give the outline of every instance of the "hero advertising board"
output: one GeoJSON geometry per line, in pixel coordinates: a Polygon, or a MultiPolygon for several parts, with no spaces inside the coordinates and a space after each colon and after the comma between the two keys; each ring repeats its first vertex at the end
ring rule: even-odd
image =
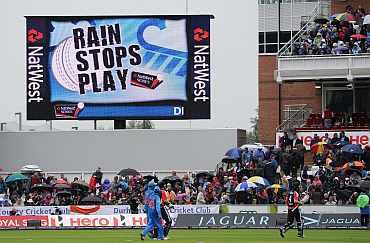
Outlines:
{"type": "Polygon", "coordinates": [[[210,23],[211,15],[197,15],[187,16],[173,15],[171,16],[88,16],[84,17],[70,16],[27,16],[26,38],[27,78],[27,120],[83,119],[210,119],[210,23]]]}

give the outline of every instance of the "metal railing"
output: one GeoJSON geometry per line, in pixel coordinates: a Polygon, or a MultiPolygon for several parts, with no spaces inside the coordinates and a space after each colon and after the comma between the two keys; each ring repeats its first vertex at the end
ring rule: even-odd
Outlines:
{"type": "Polygon", "coordinates": [[[294,45],[303,35],[307,33],[307,29],[312,25],[317,17],[328,17],[330,13],[330,2],[326,0],[318,1],[318,2],[316,6],[312,12],[311,16],[308,17],[308,19],[301,29],[292,37],[290,41],[283,46],[278,52],[278,56],[287,56],[292,55],[294,49],[294,45]]]}
{"type": "Polygon", "coordinates": [[[309,108],[307,104],[298,104],[294,105],[285,105],[283,110],[284,114],[284,119],[282,123],[278,126],[276,130],[279,131],[283,131],[287,129],[292,129],[302,127],[309,116],[312,112],[312,108],[310,106],[309,108]]]}

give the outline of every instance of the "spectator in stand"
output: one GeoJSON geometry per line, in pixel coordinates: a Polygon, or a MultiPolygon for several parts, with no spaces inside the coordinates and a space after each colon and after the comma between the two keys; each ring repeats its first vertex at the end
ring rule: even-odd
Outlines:
{"type": "Polygon", "coordinates": [[[38,172],[34,172],[32,176],[31,177],[31,186],[39,184],[41,184],[41,182],[40,173],[38,172]]]}
{"type": "Polygon", "coordinates": [[[103,173],[101,171],[101,167],[98,167],[97,169],[93,174],[94,177],[95,175],[96,183],[101,185],[102,183],[103,173]]]}
{"type": "Polygon", "coordinates": [[[324,137],[322,138],[322,142],[324,142],[328,144],[331,144],[331,138],[330,138],[328,133],[325,133],[324,137]]]}
{"type": "Polygon", "coordinates": [[[7,187],[5,182],[2,176],[0,176],[0,194],[7,194],[7,187]]]}
{"type": "Polygon", "coordinates": [[[365,163],[365,167],[367,171],[370,171],[370,145],[366,145],[368,146],[365,146],[364,152],[363,159],[365,163]]]}
{"type": "Polygon", "coordinates": [[[284,131],[284,134],[281,138],[280,136],[279,142],[279,146],[282,150],[286,150],[287,147],[291,145],[292,145],[292,141],[289,137],[288,132],[284,131]]]}
{"type": "Polygon", "coordinates": [[[204,193],[203,189],[200,185],[198,188],[198,194],[196,200],[196,204],[199,205],[206,204],[204,193]]]}
{"type": "Polygon", "coordinates": [[[94,192],[96,191],[97,182],[96,177],[95,175],[92,175],[89,182],[89,189],[94,192]]]}
{"type": "Polygon", "coordinates": [[[315,144],[319,142],[320,142],[320,138],[319,137],[315,132],[314,136],[311,141],[310,146],[311,147],[315,144]]]}
{"type": "Polygon", "coordinates": [[[261,147],[259,147],[255,152],[254,158],[256,159],[254,160],[261,161],[265,160],[265,153],[261,147]]]}
{"type": "Polygon", "coordinates": [[[317,205],[318,204],[322,204],[322,196],[323,198],[320,188],[315,188],[311,193],[311,204],[317,205]]]}
{"type": "Polygon", "coordinates": [[[247,166],[252,162],[253,157],[252,152],[249,151],[247,147],[242,153],[242,161],[246,167],[247,166]]]}
{"type": "Polygon", "coordinates": [[[349,138],[346,136],[344,131],[341,131],[340,134],[339,138],[340,142],[347,144],[349,143],[349,138]]]}
{"type": "Polygon", "coordinates": [[[327,206],[336,206],[337,204],[336,195],[334,194],[332,194],[328,196],[328,201],[324,204],[327,206]]]}
{"type": "Polygon", "coordinates": [[[175,203],[176,195],[173,189],[171,184],[169,182],[166,187],[166,194],[167,202],[173,204],[175,203]]]}
{"type": "Polygon", "coordinates": [[[332,138],[331,139],[330,145],[331,144],[337,144],[340,140],[338,136],[338,133],[334,133],[332,138]]]}
{"type": "Polygon", "coordinates": [[[66,182],[68,182],[68,180],[64,175],[64,173],[61,173],[60,178],[61,179],[65,181],[66,182]]]}
{"type": "Polygon", "coordinates": [[[332,123],[334,116],[334,114],[329,107],[325,107],[327,108],[323,111],[322,117],[324,121],[324,128],[326,128],[330,129],[332,127],[332,123]]]}

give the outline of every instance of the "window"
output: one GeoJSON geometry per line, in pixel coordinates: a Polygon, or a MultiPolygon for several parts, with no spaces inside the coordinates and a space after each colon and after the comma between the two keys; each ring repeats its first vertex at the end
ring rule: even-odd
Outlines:
{"type": "Polygon", "coordinates": [[[259,44],[261,44],[265,43],[264,32],[259,32],[259,44]]]}
{"type": "Polygon", "coordinates": [[[352,113],[353,111],[353,90],[347,89],[330,89],[326,90],[326,107],[328,107],[334,112],[341,112],[352,113]]]}
{"type": "Polygon", "coordinates": [[[277,43],[278,41],[278,33],[276,32],[266,32],[266,43],[277,43]]]}
{"type": "Polygon", "coordinates": [[[278,51],[278,45],[276,44],[267,44],[266,47],[266,53],[277,53],[278,51]]]}

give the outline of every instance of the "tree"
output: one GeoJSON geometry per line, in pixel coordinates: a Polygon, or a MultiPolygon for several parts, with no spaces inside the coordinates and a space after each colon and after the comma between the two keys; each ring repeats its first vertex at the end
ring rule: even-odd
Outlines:
{"type": "Polygon", "coordinates": [[[127,124],[127,129],[154,129],[154,123],[152,121],[148,120],[129,120],[127,124]]]}
{"type": "MultiPolygon", "coordinates": [[[[259,121],[258,112],[254,117],[250,118],[251,127],[249,127],[253,129],[251,131],[247,131],[246,140],[247,144],[257,143],[258,141],[258,125],[259,121]]],[[[257,113],[257,110],[256,111],[257,113]]]]}

